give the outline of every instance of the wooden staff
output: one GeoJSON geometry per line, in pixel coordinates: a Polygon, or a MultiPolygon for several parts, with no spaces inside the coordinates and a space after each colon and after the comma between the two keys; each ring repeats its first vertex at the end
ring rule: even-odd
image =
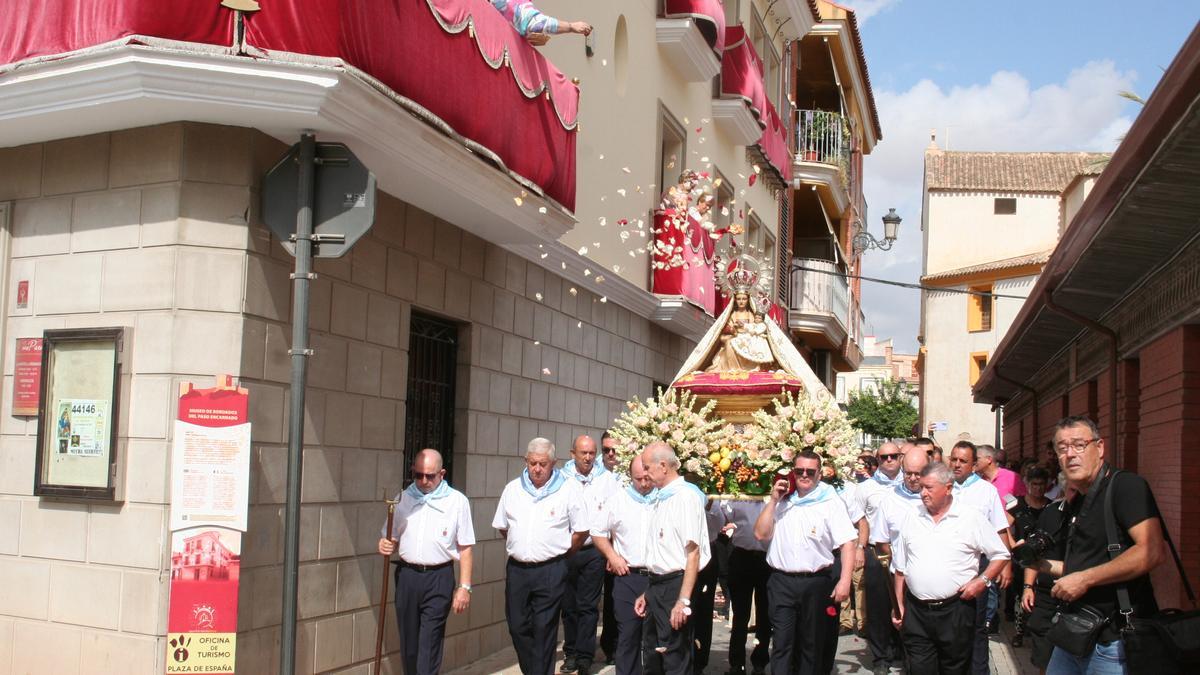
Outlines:
{"type": "MultiPolygon", "coordinates": [[[[386,619],[386,611],[390,565],[390,554],[384,558],[382,588],[380,602],[379,619],[377,625],[376,641],[373,673],[377,675],[380,671],[380,665],[382,653],[384,630],[386,619]]],[[[386,530],[388,539],[394,542],[392,535],[394,512],[395,506],[399,501],[386,500],[387,510],[386,530]]]]}

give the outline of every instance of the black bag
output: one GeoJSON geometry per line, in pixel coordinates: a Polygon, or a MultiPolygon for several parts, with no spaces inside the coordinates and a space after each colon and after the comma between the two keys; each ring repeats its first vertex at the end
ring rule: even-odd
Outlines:
{"type": "MultiPolygon", "coordinates": [[[[1156,675],[1175,675],[1200,670],[1200,611],[1194,610],[1186,612],[1178,609],[1166,609],[1151,617],[1135,617],[1127,587],[1122,585],[1117,588],[1119,611],[1123,619],[1121,638],[1124,643],[1126,661],[1130,673],[1152,673],[1156,675]]],[[[1112,485],[1105,496],[1105,524],[1110,560],[1118,556],[1121,550],[1112,504],[1112,485]]],[[[1160,518],[1164,538],[1168,544],[1188,598],[1194,608],[1197,604],[1193,590],[1187,578],[1177,551],[1165,525],[1160,518]]]]}
{"type": "Polygon", "coordinates": [[[1046,634],[1046,639],[1056,646],[1077,657],[1086,657],[1092,653],[1100,632],[1109,622],[1109,618],[1088,605],[1081,605],[1068,610],[1059,610],[1051,620],[1051,625],[1046,634]]]}

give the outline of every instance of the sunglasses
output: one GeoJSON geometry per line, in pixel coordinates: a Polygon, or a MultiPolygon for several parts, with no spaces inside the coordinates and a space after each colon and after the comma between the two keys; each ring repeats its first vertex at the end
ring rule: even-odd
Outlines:
{"type": "Polygon", "coordinates": [[[429,473],[425,473],[414,471],[411,474],[414,480],[426,480],[431,481],[435,479],[439,476],[440,472],[429,473]]]}
{"type": "Polygon", "coordinates": [[[890,453],[878,455],[878,459],[882,461],[892,461],[897,459],[900,457],[900,453],[890,453]]]}
{"type": "Polygon", "coordinates": [[[819,469],[805,468],[796,468],[792,470],[794,474],[800,477],[814,477],[819,474],[819,469]]]}
{"type": "Polygon", "coordinates": [[[616,448],[604,448],[602,452],[604,453],[602,454],[615,454],[616,452],[616,448]]]}

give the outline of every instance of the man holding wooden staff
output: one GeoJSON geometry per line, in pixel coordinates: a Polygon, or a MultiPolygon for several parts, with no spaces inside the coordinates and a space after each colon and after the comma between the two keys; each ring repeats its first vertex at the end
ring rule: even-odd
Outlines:
{"type": "Polygon", "coordinates": [[[416,455],[411,469],[413,482],[398,496],[390,533],[384,528],[378,547],[379,553],[386,556],[398,551],[400,560],[395,573],[395,606],[400,634],[404,673],[412,675],[433,675],[441,671],[445,626],[449,612],[463,613],[470,605],[472,562],[472,549],[475,537],[468,499],[444,481],[443,458],[437,450],[423,449],[416,455]],[[461,563],[456,587],[453,566],[455,559],[461,563]]]}

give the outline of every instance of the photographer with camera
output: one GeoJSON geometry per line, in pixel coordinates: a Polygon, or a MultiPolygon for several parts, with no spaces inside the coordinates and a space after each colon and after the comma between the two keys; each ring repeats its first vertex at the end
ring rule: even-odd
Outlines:
{"type": "MultiPolygon", "coordinates": [[[[1029,635],[1031,651],[1030,661],[1044,675],[1054,648],[1047,638],[1052,619],[1059,607],[1059,602],[1051,594],[1055,577],[1039,570],[1038,561],[1042,559],[1060,561],[1064,558],[1068,516],[1066,502],[1062,499],[1051,502],[1047,499],[1043,508],[1022,510],[1015,507],[1010,512],[1015,518],[1012,528],[1015,543],[1012,552],[1014,565],[1022,569],[1023,581],[1017,625],[1018,634],[1014,638],[1013,646],[1018,646],[1016,639],[1024,634],[1029,635]],[[1036,516],[1029,518],[1036,511],[1036,516]]],[[[1041,476],[1050,476],[1048,471],[1036,467],[1030,470],[1029,491],[1034,498],[1044,490],[1041,476]]],[[[1076,494],[1072,489],[1068,494],[1068,499],[1076,494]]]]}
{"type": "Polygon", "coordinates": [[[1054,617],[1047,636],[1055,646],[1046,672],[1052,675],[1104,675],[1129,673],[1121,633],[1127,621],[1119,610],[1118,588],[1128,592],[1133,617],[1150,617],[1158,612],[1149,572],[1163,560],[1163,534],[1156,502],[1144,478],[1129,472],[1118,472],[1105,461],[1105,444],[1094,421],[1084,416],[1065,417],[1056,426],[1053,446],[1069,483],[1076,493],[1065,505],[1065,555],[1062,561],[1046,560],[1044,550],[1039,556],[1038,568],[1056,577],[1050,595],[1063,604],[1054,617]],[[1121,551],[1110,556],[1106,520],[1112,517],[1121,551]]]}

